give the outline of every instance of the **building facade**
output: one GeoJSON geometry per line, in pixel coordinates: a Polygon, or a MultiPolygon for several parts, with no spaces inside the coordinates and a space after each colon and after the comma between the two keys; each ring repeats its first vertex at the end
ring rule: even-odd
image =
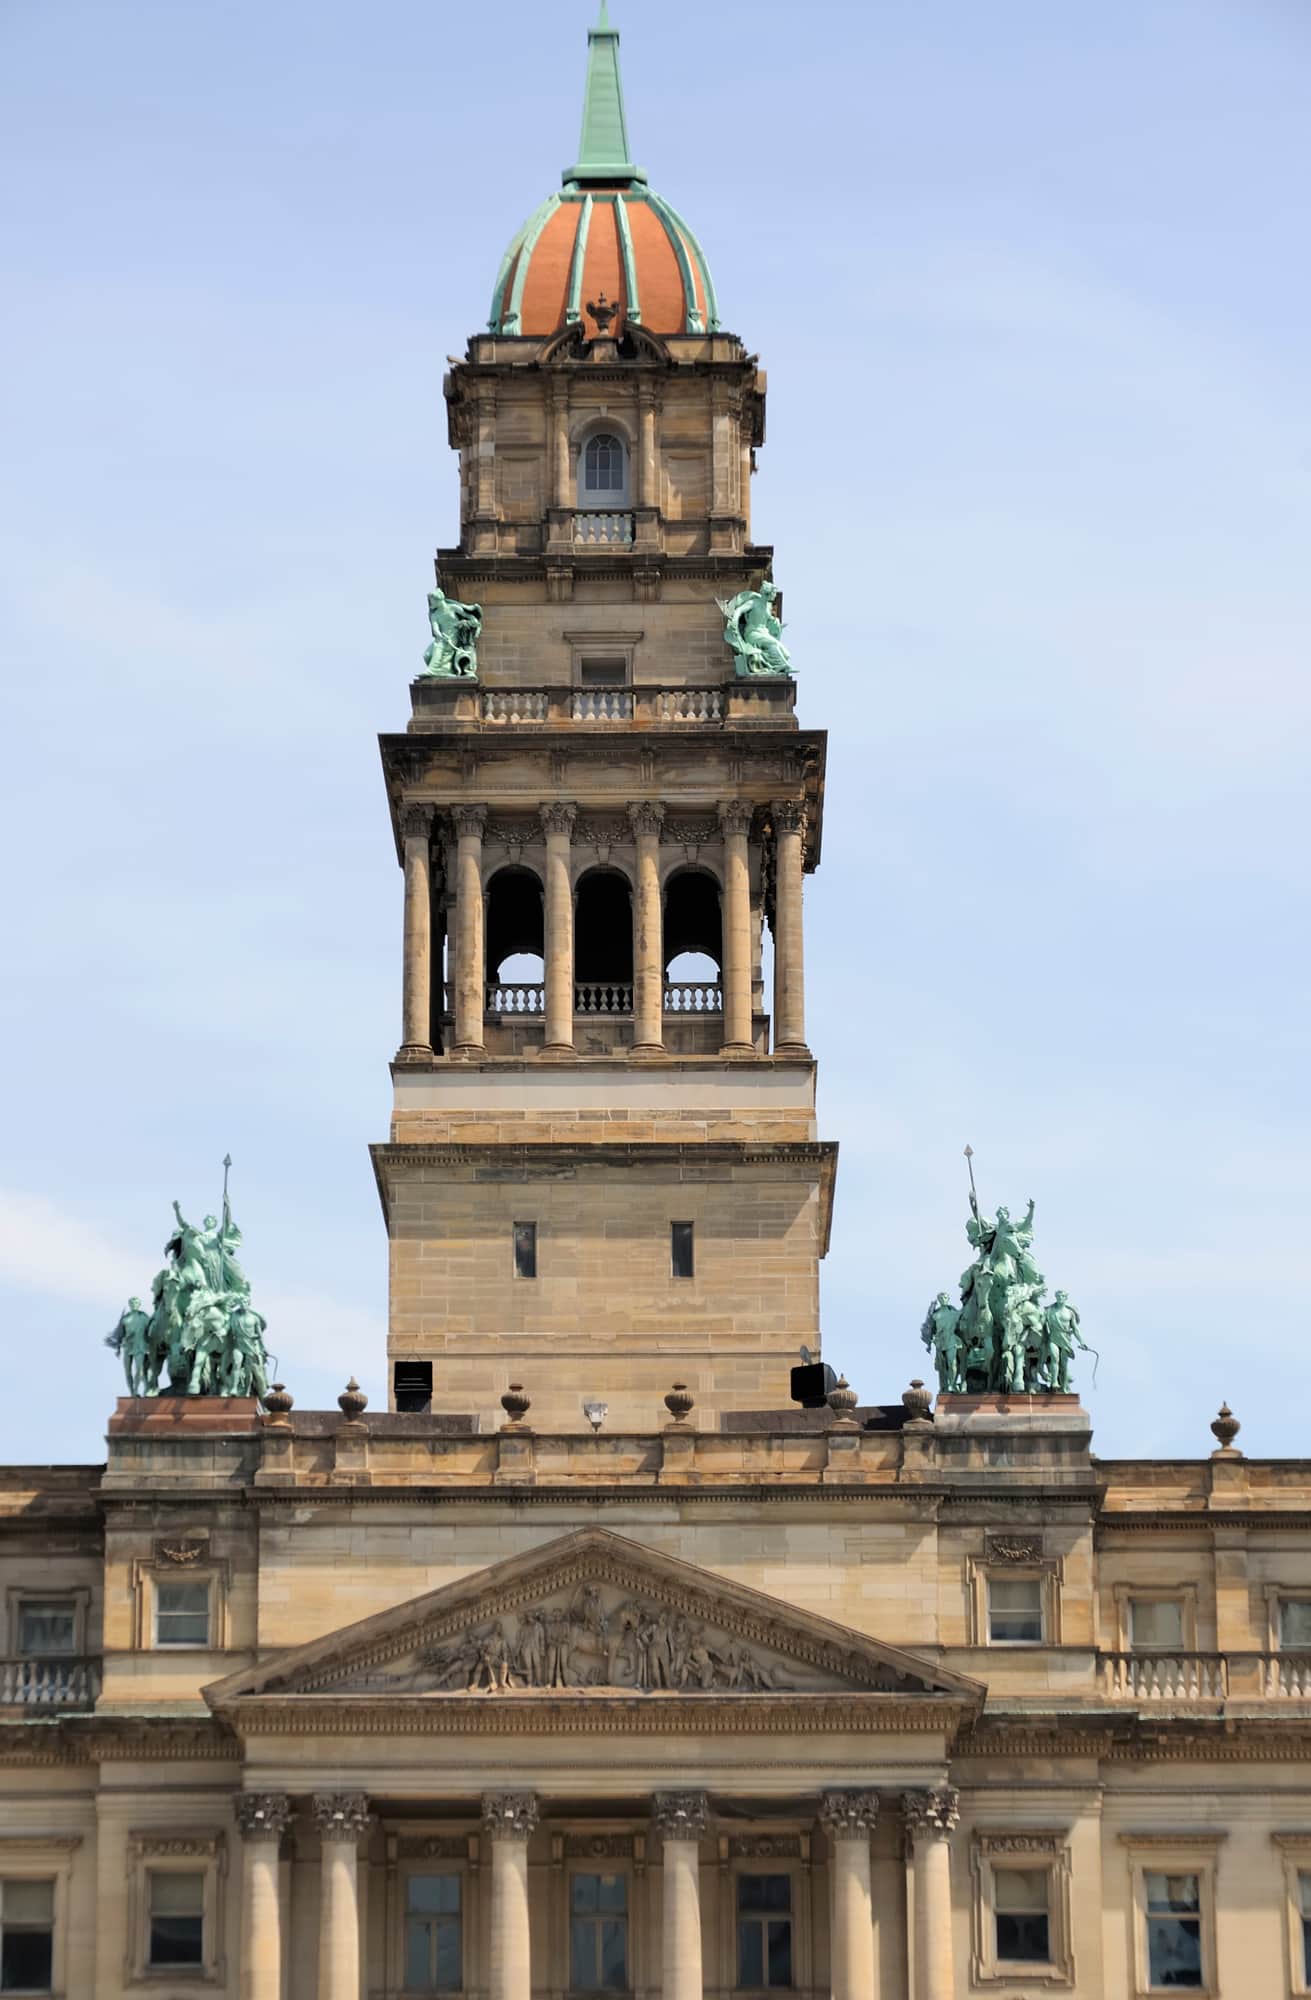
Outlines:
{"type": "Polygon", "coordinates": [[[389,1137],[373,1154],[391,1252],[388,1410],[373,1412],[351,1384],[335,1412],[299,1412],[292,1397],[121,1399],[102,1465],[0,1469],[0,1991],[86,2000],[399,2000],[407,1994],[541,2000],[597,1995],[937,2000],[1063,1992],[1098,2000],[1189,1990],[1239,2000],[1311,1993],[1311,1463],[1249,1461],[1222,1413],[1213,1450],[1188,1463],[1099,1460],[1076,1396],[903,1396],[865,1407],[843,1382],[799,1408],[789,1378],[801,1349],[818,1358],[818,1266],[829,1232],[836,1149],[819,1139],[804,1013],[803,880],[820,861],[825,739],[798,726],[786,658],[746,665],[725,640],[725,606],[762,589],[773,553],[751,540],[750,477],[764,435],[765,377],[724,326],[706,258],[690,228],[629,159],[615,32],[593,30],[580,157],[502,259],[489,319],[445,384],[461,492],[460,546],[439,552],[432,671],[414,682],[409,727],[381,743],[404,892],[402,1028],[389,1137]],[[477,603],[443,654],[443,617],[477,603]]]}

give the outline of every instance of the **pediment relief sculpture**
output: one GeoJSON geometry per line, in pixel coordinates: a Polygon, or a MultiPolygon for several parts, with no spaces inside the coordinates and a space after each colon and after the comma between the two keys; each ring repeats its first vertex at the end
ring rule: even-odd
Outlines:
{"type": "Polygon", "coordinates": [[[622,1696],[736,1699],[860,1693],[981,1700],[984,1690],[976,1682],[747,1587],[599,1528],[584,1529],[465,1577],[204,1690],[212,1706],[225,1710],[250,1698],[323,1697],[433,1699],[622,1696]]]}

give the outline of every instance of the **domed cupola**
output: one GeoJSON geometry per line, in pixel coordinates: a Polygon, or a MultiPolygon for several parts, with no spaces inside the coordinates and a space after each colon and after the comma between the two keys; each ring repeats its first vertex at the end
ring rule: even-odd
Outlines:
{"type": "Polygon", "coordinates": [[[662,336],[715,332],[720,326],[714,288],[706,258],[692,231],[674,209],[648,186],[646,173],[630,160],[619,64],[619,34],[609,23],[606,0],[602,0],[600,22],[589,33],[589,64],[578,162],[564,172],[562,190],[550,196],[519,230],[501,261],[488,325],[493,334],[541,339],[577,327],[584,338],[620,339],[628,326],[662,336]]]}

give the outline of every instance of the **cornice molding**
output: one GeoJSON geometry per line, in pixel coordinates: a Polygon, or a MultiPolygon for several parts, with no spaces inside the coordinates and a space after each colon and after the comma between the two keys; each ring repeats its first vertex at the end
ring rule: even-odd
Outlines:
{"type": "Polygon", "coordinates": [[[965,1703],[933,1694],[912,1698],[874,1694],[839,1697],[754,1695],[727,1699],[702,1695],[603,1698],[583,1691],[540,1699],[527,1693],[494,1703],[482,1697],[248,1696],[229,1712],[240,1737],[305,1736],[403,1737],[410,1736],[627,1736],[909,1734],[951,1738],[969,1711],[965,1703]]]}

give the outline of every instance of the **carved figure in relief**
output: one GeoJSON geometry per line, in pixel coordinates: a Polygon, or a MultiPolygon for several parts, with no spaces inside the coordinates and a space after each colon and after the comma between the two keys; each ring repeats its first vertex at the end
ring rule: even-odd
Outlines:
{"type": "Polygon", "coordinates": [[[531,1610],[521,1618],[514,1663],[516,1673],[529,1687],[538,1687],[544,1684],[548,1644],[545,1618],[541,1610],[531,1610]]]}
{"type": "Polygon", "coordinates": [[[478,670],[477,649],[483,622],[483,608],[478,604],[468,604],[447,597],[440,587],[428,595],[428,609],[432,639],[424,654],[424,678],[476,678],[478,670]]]}
{"type": "Polygon", "coordinates": [[[502,1692],[510,1688],[510,1652],[502,1624],[498,1621],[478,1640],[473,1675],[468,1685],[468,1692],[479,1692],[485,1688],[490,1692],[502,1692]]]}
{"type": "Polygon", "coordinates": [[[783,625],[774,611],[780,594],[773,580],[766,578],[758,590],[743,590],[727,601],[718,601],[725,620],[724,640],[735,656],[738,676],[790,676],[793,672],[789,650],[782,642],[783,625]]]}

